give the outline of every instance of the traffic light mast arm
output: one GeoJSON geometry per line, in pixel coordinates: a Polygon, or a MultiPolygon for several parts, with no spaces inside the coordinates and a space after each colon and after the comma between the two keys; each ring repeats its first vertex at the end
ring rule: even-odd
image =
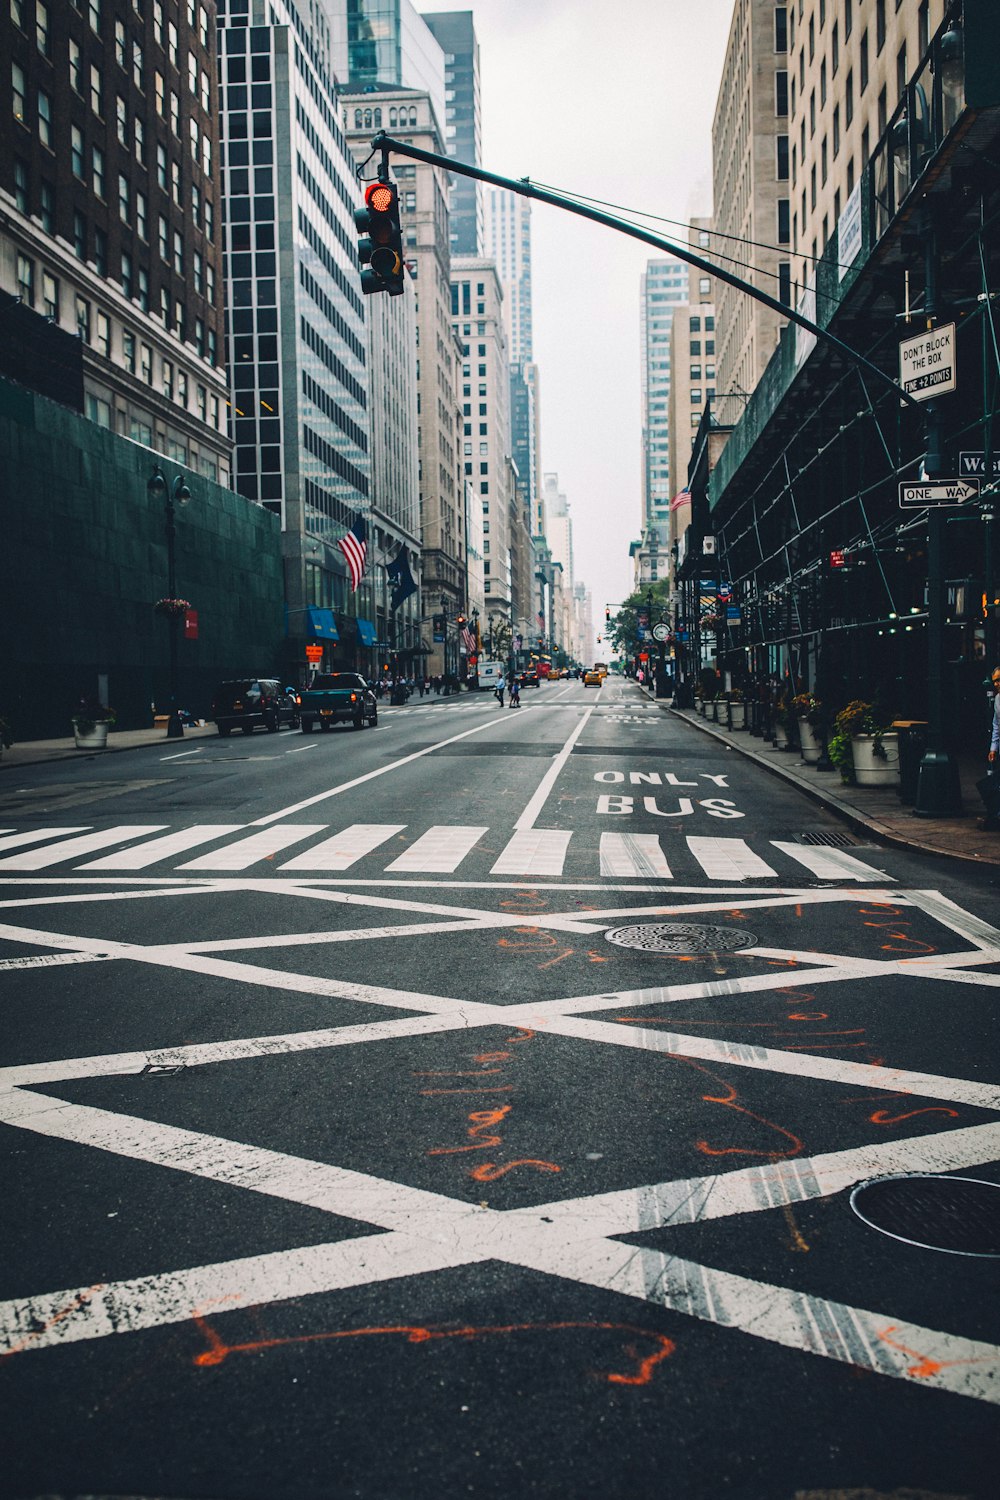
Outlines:
{"type": "Polygon", "coordinates": [[[450,172],[504,188],[516,194],[547,203],[615,230],[670,254],[746,294],[835,348],[855,365],[891,389],[900,401],[918,411],[922,411],[921,404],[880,368],[828,331],[731,272],[703,259],[687,247],[676,244],[658,235],[610,215],[534,186],[528,179],[511,179],[422,149],[379,132],[372,141],[373,150],[392,153],[441,167],[450,172]]]}

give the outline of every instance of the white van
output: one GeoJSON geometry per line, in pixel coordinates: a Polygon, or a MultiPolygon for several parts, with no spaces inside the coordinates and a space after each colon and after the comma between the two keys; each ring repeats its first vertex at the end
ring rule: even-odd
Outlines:
{"type": "Polygon", "coordinates": [[[478,677],[480,690],[494,691],[507,675],[507,664],[501,661],[481,661],[478,666],[478,677]]]}

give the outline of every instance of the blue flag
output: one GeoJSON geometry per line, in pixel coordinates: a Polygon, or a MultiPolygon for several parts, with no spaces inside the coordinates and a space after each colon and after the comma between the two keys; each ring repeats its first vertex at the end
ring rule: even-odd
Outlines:
{"type": "Polygon", "coordinates": [[[406,546],[401,544],[398,554],[387,566],[387,577],[393,585],[390,604],[393,610],[397,609],[403,601],[416,591],[418,586],[412,576],[406,546]]]}

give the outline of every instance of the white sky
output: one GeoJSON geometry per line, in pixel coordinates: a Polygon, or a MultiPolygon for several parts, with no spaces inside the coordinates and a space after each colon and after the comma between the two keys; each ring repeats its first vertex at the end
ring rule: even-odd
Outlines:
{"type": "MultiPolygon", "coordinates": [[[[734,0],[417,0],[421,11],[472,10],[480,48],[484,169],[680,220],[711,212],[711,127],[734,0]]],[[[593,588],[596,632],[602,628],[604,605],[624,599],[632,587],[628,543],[639,535],[641,507],[639,276],[657,250],[546,205],[532,203],[534,357],[541,373],[542,469],[557,472],[573,518],[576,579],[593,588]]],[[[661,226],[661,233],[686,241],[684,229],[661,226]]]]}

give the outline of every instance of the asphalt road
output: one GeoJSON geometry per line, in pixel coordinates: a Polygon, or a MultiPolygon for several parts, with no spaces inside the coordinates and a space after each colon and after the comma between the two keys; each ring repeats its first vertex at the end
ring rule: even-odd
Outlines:
{"type": "Polygon", "coordinates": [[[378,729],[211,739],[5,773],[0,783],[0,1190],[4,1207],[0,1261],[0,1495],[23,1497],[157,1497],[161,1500],[421,1500],[425,1497],[745,1497],[750,1500],[996,1499],[1000,1425],[1000,1084],[994,994],[1000,982],[1000,895],[995,882],[964,866],[863,842],[794,791],[614,679],[599,690],[546,682],[514,711],[487,698],[433,699],[381,711],[378,729]]]}

